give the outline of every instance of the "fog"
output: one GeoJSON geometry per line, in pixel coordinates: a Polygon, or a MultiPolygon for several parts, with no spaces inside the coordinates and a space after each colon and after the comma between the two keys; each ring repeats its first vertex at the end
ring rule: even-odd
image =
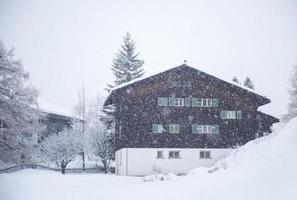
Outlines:
{"type": "Polygon", "coordinates": [[[108,1],[87,1],[53,0],[49,1],[35,0],[0,0],[0,37],[8,48],[14,47],[17,58],[22,59],[26,70],[30,72],[32,84],[39,89],[41,98],[65,108],[71,109],[77,101],[78,91],[83,81],[86,86],[87,95],[92,99],[99,91],[103,96],[107,96],[103,89],[107,83],[113,83],[113,77],[110,67],[113,59],[123,41],[122,37],[129,31],[136,43],[137,49],[140,53],[139,58],[145,61],[144,67],[147,74],[152,74],[182,64],[184,59],[188,61],[188,65],[209,73],[223,77],[229,80],[235,75],[242,81],[248,75],[253,81],[257,91],[264,93],[273,102],[262,110],[278,117],[286,111],[288,81],[289,73],[297,62],[297,1],[281,0],[222,1],[192,0],[182,1],[166,0],[162,1],[154,0],[146,1],[134,0],[116,1],[112,0],[108,1]]]}

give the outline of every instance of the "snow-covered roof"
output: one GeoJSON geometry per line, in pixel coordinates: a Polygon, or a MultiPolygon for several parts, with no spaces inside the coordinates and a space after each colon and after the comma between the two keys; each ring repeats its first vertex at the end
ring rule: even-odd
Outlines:
{"type": "MultiPolygon", "coordinates": [[[[189,66],[185,64],[178,66],[179,67],[187,67],[192,68],[200,72],[214,77],[231,84],[241,88],[248,91],[249,92],[259,95],[263,97],[266,97],[266,95],[262,94],[259,92],[253,89],[247,87],[241,84],[234,82],[230,80],[227,80],[222,77],[219,75],[213,73],[211,74],[197,69],[189,66]]],[[[159,74],[162,73],[163,73],[172,69],[177,68],[177,67],[174,67],[154,74],[146,75],[140,78],[136,79],[130,81],[119,85],[112,88],[109,93],[110,94],[114,91],[118,89],[122,88],[126,86],[134,83],[148,78],[159,74]]]]}
{"type": "Polygon", "coordinates": [[[46,101],[42,99],[38,99],[38,108],[42,111],[48,113],[54,114],[62,116],[70,117],[71,118],[80,119],[80,117],[73,113],[67,110],[56,105],[46,101]]]}

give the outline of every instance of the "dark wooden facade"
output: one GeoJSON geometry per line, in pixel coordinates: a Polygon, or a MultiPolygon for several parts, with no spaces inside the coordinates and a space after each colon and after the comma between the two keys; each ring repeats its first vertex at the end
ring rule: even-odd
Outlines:
{"type": "Polygon", "coordinates": [[[186,65],[179,66],[148,78],[131,83],[112,91],[106,100],[105,105],[114,104],[116,108],[115,115],[115,125],[116,149],[127,148],[230,148],[241,145],[262,135],[266,132],[269,133],[272,124],[278,122],[278,119],[257,111],[257,107],[270,103],[269,99],[217,78],[186,65]],[[180,107],[158,106],[158,97],[170,97],[185,98],[189,97],[206,98],[219,98],[219,107],[180,107]],[[219,125],[219,134],[192,134],[192,124],[214,124],[219,125]],[[242,119],[221,119],[220,114],[221,110],[238,110],[242,111],[242,119]],[[152,132],[152,124],[164,124],[166,131],[158,134],[152,132]],[[168,132],[168,124],[180,124],[180,133],[174,134],[168,132]],[[184,82],[190,80],[190,85],[173,86],[172,81],[184,82]]]}

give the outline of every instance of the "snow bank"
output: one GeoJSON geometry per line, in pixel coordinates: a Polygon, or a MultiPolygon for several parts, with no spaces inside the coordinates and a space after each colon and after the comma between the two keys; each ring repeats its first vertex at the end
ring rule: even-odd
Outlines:
{"type": "Polygon", "coordinates": [[[243,199],[296,199],[297,191],[297,117],[289,122],[286,126],[279,125],[275,127],[273,133],[269,135],[250,142],[234,151],[225,159],[221,161],[211,168],[198,168],[189,172],[188,179],[213,180],[216,183],[212,185],[218,190],[228,196],[234,193],[245,197],[240,197],[243,199]],[[224,188],[217,185],[219,184],[225,184],[224,188]]]}
{"type": "Polygon", "coordinates": [[[167,173],[169,174],[158,174],[145,176],[143,179],[144,182],[148,182],[163,181],[168,181],[176,179],[176,175],[172,173],[167,173]]]}

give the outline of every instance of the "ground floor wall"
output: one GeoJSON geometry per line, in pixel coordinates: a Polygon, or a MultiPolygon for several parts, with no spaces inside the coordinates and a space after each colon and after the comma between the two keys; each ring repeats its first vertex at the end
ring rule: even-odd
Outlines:
{"type": "Polygon", "coordinates": [[[204,166],[206,167],[211,166],[221,159],[227,156],[233,149],[223,149],[201,148],[190,149],[176,148],[124,148],[117,151],[115,157],[116,170],[116,174],[120,175],[137,176],[141,176],[160,173],[167,173],[171,172],[177,174],[185,174],[190,170],[196,167],[204,166]],[[180,152],[178,153],[171,153],[173,152],[180,152]]]}

